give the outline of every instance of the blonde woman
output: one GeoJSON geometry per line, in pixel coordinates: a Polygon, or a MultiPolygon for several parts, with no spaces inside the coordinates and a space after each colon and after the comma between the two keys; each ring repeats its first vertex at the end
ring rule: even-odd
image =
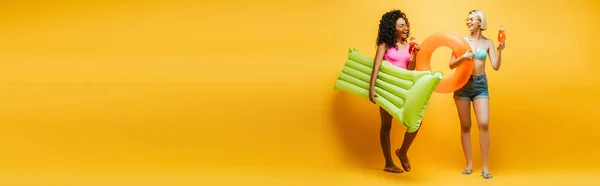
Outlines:
{"type": "Polygon", "coordinates": [[[490,145],[489,120],[490,111],[489,104],[489,99],[488,84],[485,70],[486,60],[489,55],[489,60],[493,69],[499,71],[501,64],[501,53],[504,48],[505,44],[501,43],[495,49],[493,41],[483,36],[482,32],[488,28],[485,16],[480,10],[473,10],[468,13],[467,23],[467,27],[470,32],[465,38],[471,46],[472,51],[468,51],[461,56],[457,58],[452,55],[449,65],[452,70],[460,65],[465,59],[472,59],[474,62],[474,68],[468,82],[460,89],[454,92],[455,103],[461,123],[461,142],[467,165],[462,174],[467,175],[473,173],[472,164],[471,127],[470,107],[472,102],[476,117],[480,136],[479,140],[482,153],[482,169],[481,176],[486,179],[493,178],[488,168],[488,161],[490,145]]]}

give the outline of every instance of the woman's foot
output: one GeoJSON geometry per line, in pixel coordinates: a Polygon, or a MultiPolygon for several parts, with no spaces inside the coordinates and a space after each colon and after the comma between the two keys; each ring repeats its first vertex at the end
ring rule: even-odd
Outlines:
{"type": "Polygon", "coordinates": [[[491,179],[494,177],[488,172],[483,171],[482,170],[481,175],[484,179],[491,179]]]}
{"type": "Polygon", "coordinates": [[[386,165],[386,166],[383,170],[387,172],[396,173],[403,173],[403,171],[401,169],[394,165],[386,165]]]}
{"type": "Polygon", "coordinates": [[[467,166],[466,167],[461,173],[461,174],[466,175],[471,175],[469,174],[473,173],[472,164],[471,162],[467,162],[467,166]]]}
{"type": "Polygon", "coordinates": [[[474,172],[473,171],[471,168],[468,168],[464,169],[461,173],[461,174],[465,175],[469,175],[474,172]]]}
{"type": "Polygon", "coordinates": [[[406,152],[403,152],[399,149],[398,148],[395,152],[399,159],[400,159],[401,163],[402,166],[405,171],[410,172],[411,168],[411,166],[406,152]]]}

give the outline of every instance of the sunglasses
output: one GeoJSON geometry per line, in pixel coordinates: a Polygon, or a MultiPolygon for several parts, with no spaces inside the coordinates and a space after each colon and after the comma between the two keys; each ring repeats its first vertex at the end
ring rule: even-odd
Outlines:
{"type": "Polygon", "coordinates": [[[463,19],[467,22],[473,22],[475,20],[481,21],[481,19],[477,18],[465,18],[467,19],[463,19]]]}

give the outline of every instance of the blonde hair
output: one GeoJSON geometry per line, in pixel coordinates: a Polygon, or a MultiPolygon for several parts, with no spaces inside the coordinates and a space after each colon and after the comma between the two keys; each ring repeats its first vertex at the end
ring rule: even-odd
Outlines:
{"type": "Polygon", "coordinates": [[[487,23],[484,13],[479,10],[471,10],[469,13],[469,15],[472,14],[477,17],[478,17],[481,23],[480,26],[481,30],[486,30],[487,28],[487,23]]]}

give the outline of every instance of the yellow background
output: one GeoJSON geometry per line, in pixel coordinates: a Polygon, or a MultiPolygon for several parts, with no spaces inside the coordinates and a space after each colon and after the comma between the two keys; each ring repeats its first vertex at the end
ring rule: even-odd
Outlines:
{"type": "MultiPolygon", "coordinates": [[[[599,102],[598,55],[600,3],[593,1],[544,1],[540,0],[468,1],[391,1],[269,1],[164,1],[41,1],[27,0],[0,2],[0,171],[21,176],[3,178],[1,182],[12,183],[73,182],[72,177],[52,175],[57,171],[192,170],[212,179],[202,180],[190,172],[187,178],[196,182],[217,181],[221,183],[287,183],[291,180],[301,185],[311,182],[341,184],[427,183],[433,181],[455,181],[459,183],[476,183],[482,179],[476,175],[467,178],[458,174],[464,165],[460,142],[460,127],[451,94],[434,94],[425,116],[423,127],[409,153],[413,167],[413,172],[398,176],[380,172],[384,162],[379,145],[379,113],[376,105],[348,93],[333,91],[333,85],[347,57],[348,48],[356,48],[363,53],[373,57],[378,22],[382,14],[392,9],[400,9],[407,13],[414,35],[419,34],[419,40],[436,31],[449,31],[464,35],[468,33],[464,21],[470,9],[480,9],[487,15],[489,30],[483,34],[497,42],[497,24],[505,25],[507,38],[501,70],[495,73],[487,63],[491,100],[491,145],[490,168],[498,183],[539,183],[514,173],[534,173],[540,184],[545,178],[562,179],[562,172],[591,172],[600,170],[600,150],[596,147],[600,126],[596,119],[599,102]],[[305,174],[288,175],[267,170],[310,171],[305,174]],[[329,176],[341,172],[354,172],[349,176],[329,176]],[[223,175],[210,171],[222,170],[223,175]]],[[[127,177],[113,177],[115,184],[127,179],[158,184],[163,182],[143,179],[180,181],[182,185],[189,184],[176,176],[159,176],[150,173],[127,177]]],[[[432,68],[447,73],[448,48],[439,48],[432,57],[432,68]]],[[[476,124],[473,116],[473,140],[476,174],[480,171],[480,155],[476,124]]],[[[394,120],[392,149],[400,147],[405,129],[394,120]]],[[[111,181],[91,173],[77,184],[104,183],[90,180],[111,181]]]]}

